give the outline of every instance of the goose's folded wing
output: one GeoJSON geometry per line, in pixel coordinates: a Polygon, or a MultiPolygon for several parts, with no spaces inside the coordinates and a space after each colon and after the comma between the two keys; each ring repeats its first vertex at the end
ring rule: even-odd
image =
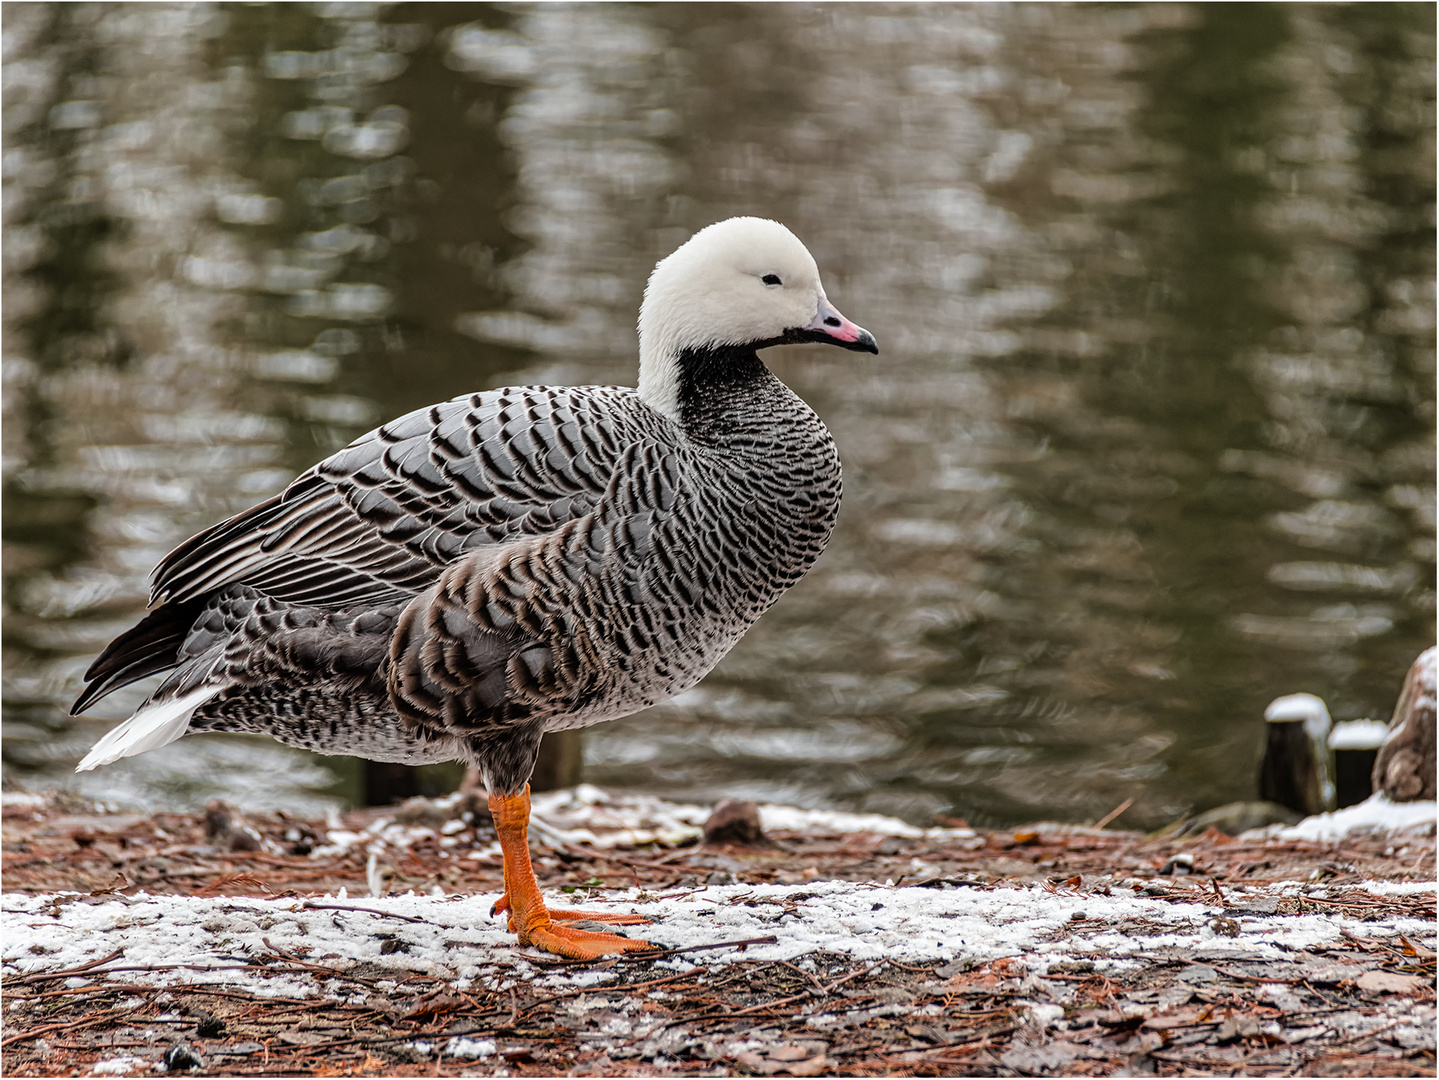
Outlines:
{"type": "Polygon", "coordinates": [[[407,414],[369,433],[300,476],[284,492],[193,537],[170,553],[155,569],[151,602],[182,602],[239,581],[278,599],[334,607],[410,596],[434,582],[444,567],[476,548],[505,543],[523,536],[545,534],[590,511],[609,483],[627,445],[642,437],[645,408],[630,390],[608,387],[552,388],[524,387],[477,393],[407,414]]]}
{"type": "Polygon", "coordinates": [[[654,442],[634,442],[623,456],[601,512],[574,518],[547,535],[522,539],[460,559],[403,609],[390,642],[389,699],[406,723],[437,736],[471,735],[526,721],[573,716],[598,700],[612,698],[623,680],[633,680],[641,696],[649,687],[643,657],[671,632],[681,595],[695,596],[693,550],[666,550],[689,547],[667,530],[685,501],[679,455],[654,442]]]}

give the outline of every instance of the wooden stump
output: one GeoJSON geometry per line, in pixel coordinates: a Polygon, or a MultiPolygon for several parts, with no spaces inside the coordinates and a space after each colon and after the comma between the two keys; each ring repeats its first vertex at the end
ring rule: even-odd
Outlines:
{"type": "Polygon", "coordinates": [[[1383,792],[1393,802],[1404,802],[1436,799],[1436,649],[1431,648],[1418,657],[1408,673],[1390,724],[1390,732],[1376,759],[1372,778],[1374,790],[1383,792]]]}
{"type": "Polygon", "coordinates": [[[1265,710],[1266,739],[1258,777],[1259,799],[1283,806],[1307,816],[1334,809],[1335,788],[1331,778],[1327,738],[1332,721],[1322,699],[1307,693],[1295,693],[1276,698],[1265,710]]]}

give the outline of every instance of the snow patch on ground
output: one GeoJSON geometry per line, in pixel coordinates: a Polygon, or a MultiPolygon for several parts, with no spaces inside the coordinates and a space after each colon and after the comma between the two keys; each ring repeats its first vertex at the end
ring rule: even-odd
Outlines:
{"type": "Polygon", "coordinates": [[[1403,882],[1382,882],[1376,881],[1366,883],[1365,887],[1367,891],[1379,895],[1403,895],[1433,891],[1436,887],[1434,882],[1411,881],[1403,882]]]}
{"type": "MultiPolygon", "coordinates": [[[[659,842],[676,844],[697,839],[713,807],[675,803],[642,794],[608,792],[587,783],[578,787],[534,796],[532,802],[532,828],[547,839],[572,844],[586,843],[606,848],[659,842]]],[[[758,807],[762,829],[816,836],[867,834],[903,837],[973,837],[972,829],[920,828],[889,816],[826,810],[807,810],[789,806],[764,804],[758,807]]]]}
{"type": "Polygon", "coordinates": [[[492,1056],[496,1053],[497,1045],[493,1039],[473,1039],[465,1037],[456,1037],[450,1039],[445,1048],[444,1052],[447,1057],[484,1058],[492,1056]]]}
{"type": "Polygon", "coordinates": [[[640,845],[652,843],[678,844],[698,838],[712,807],[673,803],[656,797],[629,793],[610,793],[588,783],[574,787],[532,796],[531,831],[549,843],[588,844],[603,848],[640,845]]]}
{"type": "MultiPolygon", "coordinates": [[[[1286,957],[1294,950],[1342,941],[1341,931],[1432,938],[1432,922],[1398,918],[1383,929],[1338,915],[1237,916],[1238,933],[1218,902],[1196,889],[1194,903],[1146,897],[1120,887],[1107,896],[1030,887],[956,888],[893,887],[830,881],[797,886],[767,884],[714,886],[658,898],[632,890],[584,899],[585,906],[642,913],[658,921],[628,930],[669,948],[774,936],[774,943],[700,953],[706,964],[743,960],[792,960],[814,951],[845,952],[860,961],[992,960],[1023,955],[1042,968],[1060,960],[1087,959],[1104,968],[1125,967],[1162,949],[1198,949],[1216,958],[1286,957]]],[[[353,905],[337,897],[321,900],[148,896],[127,897],[68,894],[3,896],[3,962],[10,975],[73,970],[122,949],[124,955],[75,979],[88,980],[123,970],[125,979],[150,986],[221,982],[260,995],[305,997],[352,994],[354,988],[294,962],[345,971],[357,964],[381,984],[419,971],[468,986],[479,977],[541,978],[500,919],[488,917],[494,896],[389,896],[353,905]]],[[[578,978],[600,983],[612,977],[602,970],[566,971],[566,986],[578,978]]],[[[682,954],[659,963],[683,971],[696,959],[682,954]]],[[[1262,894],[1262,890],[1231,890],[1229,896],[1262,894]]]]}
{"type": "Polygon", "coordinates": [[[121,1055],[97,1061],[91,1068],[91,1074],[96,1075],[126,1075],[137,1072],[150,1072],[151,1064],[148,1060],[132,1055],[121,1055]]]}
{"type": "Polygon", "coordinates": [[[974,830],[964,828],[920,828],[895,818],[873,814],[860,814],[823,810],[807,810],[789,806],[765,804],[758,807],[762,828],[767,831],[780,831],[816,835],[846,835],[862,833],[914,838],[966,838],[975,836],[974,830]]]}
{"type": "Polygon", "coordinates": [[[1292,826],[1267,828],[1255,832],[1280,838],[1319,841],[1339,840],[1353,832],[1397,832],[1426,827],[1433,832],[1439,807],[1435,801],[1393,803],[1380,791],[1361,803],[1333,812],[1309,817],[1292,826]]]}

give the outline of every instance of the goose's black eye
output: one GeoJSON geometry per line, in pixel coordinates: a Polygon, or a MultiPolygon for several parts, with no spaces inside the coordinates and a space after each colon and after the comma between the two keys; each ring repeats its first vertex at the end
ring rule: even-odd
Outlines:
{"type": "Polygon", "coordinates": [[[781,279],[776,274],[767,274],[762,279],[763,283],[767,285],[782,285],[781,279]]]}

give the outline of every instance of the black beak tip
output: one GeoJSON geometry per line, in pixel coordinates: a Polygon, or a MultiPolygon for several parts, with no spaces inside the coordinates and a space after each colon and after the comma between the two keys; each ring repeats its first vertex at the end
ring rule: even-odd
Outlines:
{"type": "Polygon", "coordinates": [[[855,343],[856,351],[866,351],[872,354],[878,355],[879,351],[876,340],[872,334],[867,331],[863,331],[855,343]]]}

